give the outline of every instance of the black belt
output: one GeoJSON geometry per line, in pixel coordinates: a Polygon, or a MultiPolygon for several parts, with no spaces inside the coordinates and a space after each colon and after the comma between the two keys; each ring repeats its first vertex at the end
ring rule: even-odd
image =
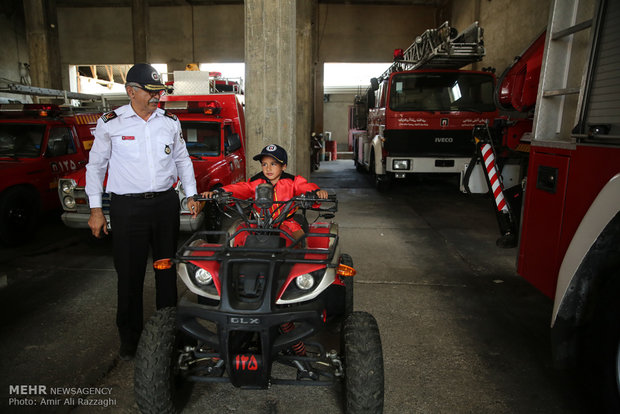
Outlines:
{"type": "Polygon", "coordinates": [[[117,194],[113,193],[114,196],[119,196],[137,198],[149,199],[157,197],[168,193],[174,191],[174,187],[167,190],[160,192],[155,192],[137,193],[121,194],[117,194]]]}

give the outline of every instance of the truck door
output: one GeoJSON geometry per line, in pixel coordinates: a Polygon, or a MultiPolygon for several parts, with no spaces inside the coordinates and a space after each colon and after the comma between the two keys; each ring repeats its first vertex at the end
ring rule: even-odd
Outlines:
{"type": "Polygon", "coordinates": [[[57,193],[58,179],[62,176],[77,170],[83,166],[86,162],[83,155],[79,150],[76,133],[72,127],[67,125],[51,125],[48,129],[47,138],[44,155],[48,163],[50,172],[51,173],[49,187],[49,197],[53,197],[55,201],[58,197],[57,193]]]}

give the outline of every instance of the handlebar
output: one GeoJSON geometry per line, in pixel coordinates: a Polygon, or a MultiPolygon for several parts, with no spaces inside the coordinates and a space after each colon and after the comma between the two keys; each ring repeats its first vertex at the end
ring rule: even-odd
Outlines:
{"type": "Polygon", "coordinates": [[[221,211],[230,207],[243,220],[249,224],[253,222],[261,227],[272,227],[278,225],[289,217],[290,213],[298,208],[304,211],[309,210],[321,213],[333,213],[337,211],[337,199],[335,194],[329,194],[327,199],[323,199],[319,198],[312,192],[297,196],[285,201],[280,201],[266,200],[262,197],[258,203],[256,198],[242,199],[234,197],[231,192],[219,191],[215,191],[211,198],[195,196],[194,200],[200,202],[215,202],[221,211]],[[255,209],[253,214],[255,221],[249,218],[247,209],[250,205],[254,205],[255,209]],[[330,203],[331,205],[327,207],[321,205],[325,203],[330,203]],[[275,210],[269,211],[275,206],[275,210]]]}

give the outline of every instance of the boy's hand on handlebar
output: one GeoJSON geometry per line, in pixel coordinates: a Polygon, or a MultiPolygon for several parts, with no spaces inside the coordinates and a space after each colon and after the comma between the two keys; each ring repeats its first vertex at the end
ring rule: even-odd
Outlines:
{"type": "Polygon", "coordinates": [[[214,193],[213,191],[206,191],[208,192],[204,192],[200,195],[204,198],[208,198],[208,199],[212,198],[212,197],[214,193]]]}
{"type": "Polygon", "coordinates": [[[328,192],[324,190],[318,190],[316,193],[317,197],[321,199],[327,199],[328,197],[328,192]]]}

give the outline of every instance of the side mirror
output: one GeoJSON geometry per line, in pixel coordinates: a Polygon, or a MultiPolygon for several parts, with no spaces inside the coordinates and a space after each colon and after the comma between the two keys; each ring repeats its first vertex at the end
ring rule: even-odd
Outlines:
{"type": "Polygon", "coordinates": [[[367,90],[367,100],[366,98],[368,108],[374,108],[376,103],[375,93],[371,88],[367,90]]]}
{"type": "Polygon", "coordinates": [[[375,91],[379,89],[379,82],[377,78],[372,78],[370,80],[371,88],[374,92],[375,91]]]}
{"type": "Polygon", "coordinates": [[[239,134],[232,134],[225,138],[226,143],[225,147],[226,149],[226,153],[228,154],[233,152],[241,148],[241,142],[239,134]]]}

